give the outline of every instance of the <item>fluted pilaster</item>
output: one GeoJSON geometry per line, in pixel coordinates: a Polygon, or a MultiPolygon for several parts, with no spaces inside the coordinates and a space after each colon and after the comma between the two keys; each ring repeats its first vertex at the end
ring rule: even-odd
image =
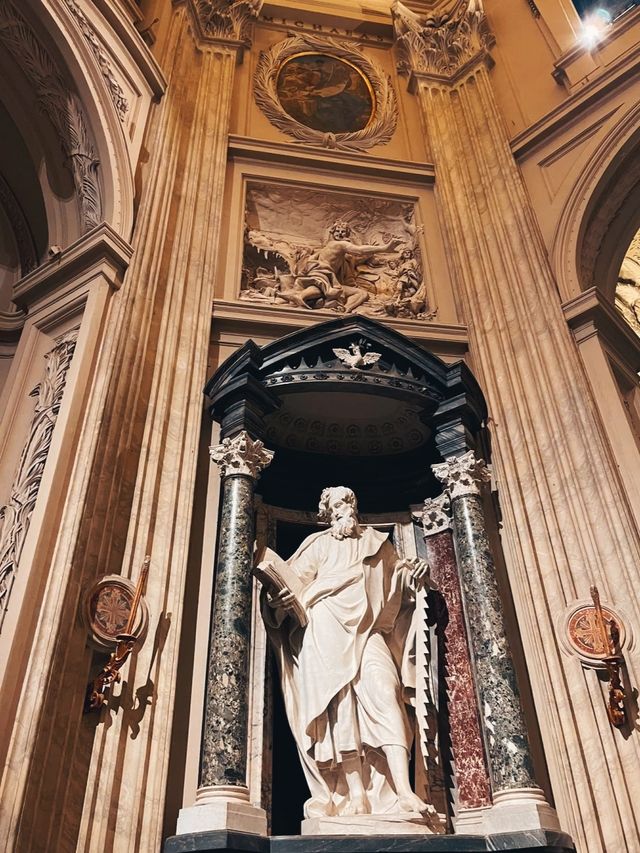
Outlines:
{"type": "Polygon", "coordinates": [[[84,466],[74,482],[74,505],[68,507],[60,525],[70,544],[55,554],[55,561],[72,566],[72,581],[45,605],[52,611],[50,635],[35,641],[57,646],[57,653],[35,673],[20,704],[5,796],[11,808],[7,849],[58,848],[132,852],[159,848],[162,836],[189,537],[211,318],[212,290],[218,254],[229,125],[235,70],[250,21],[261,3],[235,2],[188,3],[173,4],[158,56],[169,86],[150,123],[145,145],[150,159],[140,172],[143,188],[134,237],[134,258],[120,291],[113,298],[92,383],[90,404],[78,448],[84,466]],[[147,641],[125,671],[121,688],[115,690],[97,725],[79,720],[90,664],[76,616],[79,591],[88,579],[123,566],[123,574],[136,575],[144,553],[152,554],[146,598],[151,616],[147,641]],[[207,4],[212,14],[206,22],[197,15],[207,4]]]}
{"type": "MultiPolygon", "coordinates": [[[[439,31],[443,45],[455,41],[435,12],[427,17],[409,16],[395,3],[396,29],[425,121],[435,167],[440,214],[469,331],[473,358],[491,413],[495,468],[501,498],[509,572],[555,797],[562,823],[584,850],[629,850],[627,839],[637,837],[631,790],[640,753],[637,738],[625,739],[609,726],[598,682],[560,651],[558,629],[567,604],[586,594],[594,581],[611,602],[623,602],[636,620],[640,617],[635,581],[640,555],[637,532],[576,351],[560,310],[557,291],[533,209],[513,157],[493,91],[487,64],[487,38],[455,61],[422,60],[434,47],[434,33],[439,31]]],[[[469,17],[487,27],[480,1],[461,3],[460,38],[468,44],[469,17]]],[[[632,682],[636,683],[637,659],[631,655],[632,682]]]]}

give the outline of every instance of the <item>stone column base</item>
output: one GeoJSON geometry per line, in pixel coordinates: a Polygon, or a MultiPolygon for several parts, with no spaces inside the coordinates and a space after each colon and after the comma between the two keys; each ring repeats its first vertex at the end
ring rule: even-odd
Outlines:
{"type": "Polygon", "coordinates": [[[453,821],[455,834],[460,835],[484,835],[486,831],[485,826],[485,818],[492,806],[483,806],[474,808],[460,809],[453,821]]]}
{"type": "Polygon", "coordinates": [[[244,787],[232,786],[210,786],[198,789],[195,805],[180,809],[178,817],[176,835],[183,835],[220,830],[224,830],[248,833],[263,836],[267,836],[267,820],[265,810],[250,803],[248,790],[244,787]]]}
{"type": "Polygon", "coordinates": [[[455,834],[486,835],[536,830],[561,831],[556,811],[547,803],[542,790],[535,788],[524,788],[495,793],[493,806],[485,808],[462,810],[455,821],[455,834]]]}

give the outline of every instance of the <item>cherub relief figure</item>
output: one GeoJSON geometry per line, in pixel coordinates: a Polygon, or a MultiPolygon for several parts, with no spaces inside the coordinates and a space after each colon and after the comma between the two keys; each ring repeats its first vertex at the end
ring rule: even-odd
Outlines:
{"type": "Polygon", "coordinates": [[[303,629],[293,615],[294,595],[288,587],[273,596],[263,590],[262,612],[276,654],[287,714],[311,794],[305,806],[305,817],[376,814],[421,813],[434,830],[440,832],[434,810],[413,792],[409,776],[409,758],[413,735],[407,700],[415,690],[415,589],[428,581],[428,566],[423,560],[400,560],[386,533],[359,524],[355,493],[345,487],[325,488],[320,499],[319,519],[329,524],[328,529],[307,537],[287,564],[302,584],[294,604],[301,603],[308,622],[303,629]]]}

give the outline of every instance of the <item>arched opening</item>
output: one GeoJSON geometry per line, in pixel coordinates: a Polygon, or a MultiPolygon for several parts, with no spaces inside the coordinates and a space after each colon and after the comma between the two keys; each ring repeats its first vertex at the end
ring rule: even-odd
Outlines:
{"type": "Polygon", "coordinates": [[[31,159],[26,143],[4,104],[0,100],[0,124],[3,130],[0,140],[0,311],[6,313],[11,311],[11,295],[13,283],[37,266],[45,255],[48,244],[48,227],[44,198],[35,165],[31,159]]]}
{"type": "Polygon", "coordinates": [[[564,212],[558,234],[556,258],[560,289],[565,295],[564,312],[579,349],[617,466],[635,516],[640,526],[640,490],[637,484],[640,470],[640,396],[638,374],[640,367],[640,339],[634,327],[637,296],[635,253],[637,249],[636,236],[640,227],[640,131],[638,127],[639,107],[635,106],[621,117],[576,185],[564,212]]]}

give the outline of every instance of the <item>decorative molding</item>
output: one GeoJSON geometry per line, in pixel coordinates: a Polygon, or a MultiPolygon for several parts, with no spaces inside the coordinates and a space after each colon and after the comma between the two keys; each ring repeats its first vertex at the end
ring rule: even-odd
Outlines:
{"type": "Polygon", "coordinates": [[[74,329],[57,339],[56,345],[45,357],[46,365],[44,378],[33,390],[30,396],[38,397],[28,437],[23,448],[7,504],[0,508],[0,629],[6,612],[11,591],[20,560],[39,490],[66,382],[68,372],[76,345],[78,330],[74,329]]]}
{"type": "Polygon", "coordinates": [[[219,39],[237,41],[249,45],[250,41],[248,28],[251,20],[257,17],[261,11],[264,0],[196,0],[195,5],[197,15],[203,30],[207,36],[219,39]]]}
{"type": "Polygon", "coordinates": [[[328,167],[333,172],[346,173],[351,178],[355,174],[377,179],[384,178],[397,182],[432,186],[435,182],[435,170],[433,165],[429,163],[383,158],[370,154],[365,160],[360,154],[326,149],[292,148],[290,141],[276,141],[240,136],[230,134],[229,139],[229,158],[250,158],[258,161],[280,163],[325,171],[328,167]]]}
{"type": "Polygon", "coordinates": [[[482,484],[491,480],[491,474],[483,459],[476,459],[475,452],[471,450],[459,457],[448,457],[444,463],[432,465],[431,468],[436,478],[442,482],[452,500],[460,497],[480,495],[482,484]]]}
{"type": "MultiPolygon", "coordinates": [[[[254,306],[250,303],[219,299],[213,301],[212,312],[216,319],[212,333],[214,341],[237,348],[250,336],[267,336],[275,338],[316,325],[320,320],[331,320],[336,315],[328,310],[302,312],[298,309],[284,307],[277,312],[257,313],[254,306]]],[[[468,351],[468,332],[466,326],[431,323],[418,323],[404,319],[390,318],[384,322],[387,327],[399,332],[412,341],[419,342],[433,354],[453,361],[464,358],[468,351]]]]}
{"type": "Polygon", "coordinates": [[[12,230],[16,245],[20,267],[20,277],[24,276],[38,266],[38,256],[35,241],[26,216],[16,196],[5,178],[0,173],[0,205],[4,210],[12,230]]]}
{"type": "Polygon", "coordinates": [[[542,16],[536,4],[535,0],[526,0],[527,4],[529,7],[534,18],[538,19],[542,16]]]}
{"type": "Polygon", "coordinates": [[[262,52],[256,68],[254,83],[254,97],[259,107],[273,125],[299,142],[344,151],[360,152],[388,142],[392,137],[397,125],[398,109],[390,78],[362,52],[351,43],[331,38],[306,34],[287,39],[262,52]],[[283,109],[277,94],[278,76],[284,64],[293,57],[309,51],[329,55],[355,66],[369,82],[374,97],[373,117],[365,127],[358,131],[339,133],[326,133],[304,125],[297,121],[283,109]]]}
{"type": "Polygon", "coordinates": [[[273,451],[266,449],[262,441],[253,439],[244,430],[232,438],[225,438],[220,445],[210,447],[210,458],[220,467],[222,476],[242,475],[257,479],[262,471],[269,465],[274,455],[273,451]]]}
{"type": "Polygon", "coordinates": [[[58,136],[65,158],[65,163],[72,173],[79,204],[83,232],[90,230],[102,221],[102,201],[97,172],[99,164],[83,108],[79,98],[64,83],[61,71],[53,58],[41,42],[32,28],[9,0],[0,0],[0,42],[12,55],[34,88],[38,104],[51,122],[58,136]]]}
{"type": "Polygon", "coordinates": [[[91,23],[75,0],[65,0],[65,4],[76,20],[85,39],[88,43],[97,61],[106,84],[112,101],[120,119],[124,122],[129,105],[122,88],[116,79],[107,53],[97,36],[91,23]]]}
{"type": "Polygon", "coordinates": [[[452,523],[450,513],[450,495],[446,492],[444,492],[436,498],[429,498],[425,499],[422,512],[413,514],[414,520],[422,524],[424,534],[425,538],[451,529],[452,523]]]}
{"type": "Polygon", "coordinates": [[[488,58],[488,53],[495,43],[495,39],[490,29],[481,0],[461,0],[438,5],[429,15],[418,15],[398,0],[394,1],[392,12],[396,42],[400,54],[399,73],[417,73],[449,78],[477,59],[488,58]]]}

